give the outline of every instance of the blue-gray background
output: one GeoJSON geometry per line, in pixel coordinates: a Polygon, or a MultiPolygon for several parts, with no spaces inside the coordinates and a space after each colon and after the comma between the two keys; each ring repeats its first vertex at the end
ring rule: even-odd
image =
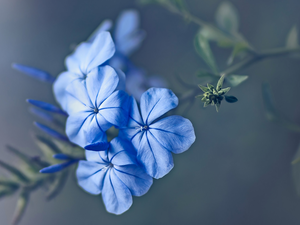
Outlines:
{"type": "MultiPolygon", "coordinates": [[[[204,110],[197,104],[188,115],[196,130],[197,140],[190,150],[183,154],[174,156],[176,166],[165,178],[155,181],[151,189],[144,197],[134,198],[134,203],[129,211],[120,216],[111,215],[106,212],[100,196],[92,196],[85,193],[77,186],[74,178],[70,178],[67,185],[59,197],[50,202],[44,201],[44,191],[39,191],[33,195],[21,225],[84,225],[109,224],[152,225],[168,224],[237,225],[265,225],[300,224],[300,200],[297,196],[292,180],[290,163],[298,146],[299,136],[265,120],[260,88],[262,82],[266,81],[271,84],[277,104],[290,119],[300,123],[299,91],[300,75],[300,62],[290,58],[277,58],[261,62],[238,73],[251,76],[247,82],[230,92],[239,98],[239,103],[232,105],[224,104],[218,114],[212,107],[204,110]]],[[[206,68],[201,59],[194,53],[192,39],[197,29],[196,25],[187,23],[179,17],[170,13],[158,6],[141,7],[132,0],[84,0],[0,0],[0,66],[1,70],[0,91],[0,145],[1,159],[15,161],[5,150],[4,145],[10,144],[26,151],[31,154],[38,154],[37,148],[32,142],[30,133],[36,131],[32,124],[34,117],[28,113],[25,99],[30,98],[47,101],[54,103],[51,87],[23,75],[11,69],[11,63],[16,62],[42,68],[56,75],[64,69],[63,60],[70,52],[69,48],[72,43],[78,43],[86,39],[102,20],[108,18],[115,19],[122,9],[135,8],[141,13],[143,29],[147,30],[147,38],[140,49],[132,58],[137,65],[142,66],[150,72],[164,76],[176,90],[175,73],[192,83],[195,79],[193,73],[199,68],[206,68]]],[[[296,0],[232,0],[240,12],[241,31],[256,48],[263,49],[282,46],[289,30],[293,24],[299,25],[300,16],[299,12],[300,2],[296,0]]],[[[192,13],[208,21],[213,21],[215,11],[221,0],[188,0],[189,5],[192,13]]],[[[0,225],[10,224],[16,201],[15,196],[0,201],[0,225]]],[[[230,52],[213,48],[221,69],[225,67],[226,58],[230,52]]]]}

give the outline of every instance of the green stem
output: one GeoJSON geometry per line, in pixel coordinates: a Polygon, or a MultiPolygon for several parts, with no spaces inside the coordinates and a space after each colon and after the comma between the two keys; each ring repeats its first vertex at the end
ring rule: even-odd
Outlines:
{"type": "MultiPolygon", "coordinates": [[[[253,54],[249,56],[241,61],[229,67],[220,73],[220,76],[225,75],[225,76],[229,75],[246,68],[251,65],[265,59],[270,58],[282,56],[286,56],[295,53],[299,53],[300,51],[300,46],[292,49],[290,48],[276,48],[268,50],[262,51],[261,53],[253,54]]],[[[195,88],[186,93],[185,93],[181,96],[180,101],[184,101],[186,100],[193,99],[195,95],[199,93],[200,89],[196,86],[195,88]]]]}

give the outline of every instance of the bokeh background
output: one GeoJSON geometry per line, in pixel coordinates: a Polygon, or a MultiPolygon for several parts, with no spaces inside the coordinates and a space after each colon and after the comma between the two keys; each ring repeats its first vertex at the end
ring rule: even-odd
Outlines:
{"type": "MultiPolygon", "coordinates": [[[[291,132],[265,119],[261,93],[261,83],[267,81],[271,85],[277,105],[287,117],[300,124],[300,106],[299,102],[300,66],[299,61],[286,57],[266,60],[242,71],[238,74],[251,76],[248,81],[231,91],[240,101],[235,104],[224,104],[218,114],[212,106],[204,110],[198,102],[191,110],[187,116],[193,122],[196,132],[197,140],[190,150],[180,155],[174,156],[176,166],[165,178],[155,181],[151,189],[144,197],[134,198],[134,203],[129,211],[119,216],[112,215],[106,212],[100,196],[92,196],[82,191],[76,184],[74,177],[70,177],[64,190],[58,197],[50,202],[45,202],[43,190],[33,194],[21,225],[96,225],[100,224],[111,225],[127,224],[134,225],[193,224],[212,225],[280,225],[284,224],[295,225],[300,224],[300,202],[293,183],[290,163],[297,149],[299,142],[299,135],[291,132]]],[[[103,19],[110,18],[114,20],[123,9],[134,8],[141,12],[142,28],[147,31],[147,37],[139,51],[133,55],[132,61],[153,74],[159,74],[167,79],[171,88],[178,92],[182,91],[175,79],[176,73],[191,83],[195,82],[194,72],[199,68],[207,68],[203,62],[194,52],[192,40],[199,27],[190,23],[158,6],[140,6],[133,0],[84,0],[0,0],[0,147],[1,159],[16,163],[5,149],[5,144],[10,144],[32,154],[37,154],[38,150],[31,138],[31,133],[37,131],[33,126],[34,116],[30,115],[25,98],[31,98],[55,103],[50,86],[32,79],[11,69],[11,63],[16,62],[41,68],[55,75],[64,70],[63,60],[70,52],[70,45],[85,40],[103,19]]],[[[294,23],[299,25],[300,17],[299,10],[300,4],[299,0],[231,0],[240,13],[241,32],[257,49],[265,49],[283,46],[288,32],[294,23]]],[[[193,14],[211,22],[214,20],[214,14],[221,0],[188,0],[189,9],[193,14]]],[[[10,224],[17,198],[13,196],[0,201],[0,225],[10,224]]],[[[230,52],[212,46],[220,68],[225,68],[227,58],[230,52]]]]}

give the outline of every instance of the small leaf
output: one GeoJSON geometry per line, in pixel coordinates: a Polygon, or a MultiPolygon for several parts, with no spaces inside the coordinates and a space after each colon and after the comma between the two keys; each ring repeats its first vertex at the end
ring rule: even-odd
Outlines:
{"type": "Polygon", "coordinates": [[[215,105],[216,111],[219,112],[219,107],[220,109],[221,102],[218,101],[215,105]]]}
{"type": "Polygon", "coordinates": [[[13,175],[19,180],[26,183],[29,182],[29,179],[18,169],[0,160],[0,166],[8,171],[13,175]]]}
{"type": "Polygon", "coordinates": [[[214,29],[208,26],[209,27],[204,27],[200,29],[199,34],[201,35],[208,40],[217,42],[220,47],[228,48],[234,46],[236,41],[234,40],[227,34],[218,29],[214,29]]]}
{"type": "Polygon", "coordinates": [[[226,82],[227,80],[230,84],[230,86],[234,87],[239,85],[243,82],[248,79],[248,76],[244,75],[230,75],[226,76],[226,82]]]}
{"type": "Polygon", "coordinates": [[[296,26],[294,25],[291,29],[287,37],[286,42],[286,47],[289,48],[295,48],[299,47],[298,40],[298,30],[296,26]]]}
{"type": "Polygon", "coordinates": [[[206,102],[204,103],[204,107],[206,107],[210,105],[210,103],[206,102]]]}
{"type": "Polygon", "coordinates": [[[222,89],[219,91],[219,94],[223,95],[229,92],[231,88],[229,87],[222,89]]]}
{"type": "Polygon", "coordinates": [[[186,11],[186,6],[183,0],[170,0],[176,8],[180,11],[186,11]]]}
{"type": "Polygon", "coordinates": [[[64,135],[63,135],[56,131],[44,125],[37,122],[34,122],[34,125],[47,134],[54,138],[67,142],[69,142],[69,139],[64,135]]]}
{"type": "Polygon", "coordinates": [[[35,141],[38,146],[45,157],[51,162],[56,162],[52,157],[54,154],[61,153],[60,149],[49,139],[41,136],[35,136],[35,141]]]}
{"type": "Polygon", "coordinates": [[[233,4],[227,1],[223,1],[219,6],[216,12],[215,18],[216,20],[217,25],[222,29],[229,32],[229,33],[233,33],[237,32],[239,26],[239,22],[238,13],[236,9],[233,4]]]}
{"type": "Polygon", "coordinates": [[[40,167],[38,166],[37,165],[32,159],[33,158],[29,156],[14,148],[10,146],[6,146],[8,150],[14,154],[25,163],[25,165],[32,171],[30,172],[35,172],[39,171],[40,167]]]}
{"type": "Polygon", "coordinates": [[[233,96],[225,96],[225,100],[229,103],[234,103],[238,101],[239,100],[235,97],[233,96]]]}
{"type": "Polygon", "coordinates": [[[210,90],[206,87],[201,85],[198,85],[198,86],[204,93],[209,91],[210,90]]]}
{"type": "Polygon", "coordinates": [[[228,60],[227,64],[230,65],[233,63],[235,57],[241,53],[247,51],[249,47],[248,43],[244,42],[240,42],[236,43],[228,60]]]}
{"type": "Polygon", "coordinates": [[[201,98],[201,99],[205,96],[203,95],[198,95],[194,97],[197,98],[201,98]]]}
{"type": "Polygon", "coordinates": [[[67,171],[63,171],[63,172],[57,175],[56,178],[50,186],[46,196],[46,199],[49,201],[56,197],[61,191],[66,183],[69,172],[67,171]]]}
{"type": "Polygon", "coordinates": [[[207,86],[210,91],[213,91],[215,89],[214,86],[208,83],[207,86]]]}
{"type": "Polygon", "coordinates": [[[222,88],[225,76],[226,75],[222,75],[217,84],[216,89],[218,91],[220,91],[222,88]]]}
{"type": "Polygon", "coordinates": [[[29,201],[29,191],[23,191],[20,195],[19,200],[18,198],[17,204],[13,218],[12,224],[14,225],[18,224],[18,223],[23,215],[24,215],[24,213],[29,201]]]}
{"type": "Polygon", "coordinates": [[[265,108],[266,116],[268,120],[274,121],[279,119],[277,110],[276,110],[274,106],[275,106],[273,98],[271,92],[270,85],[266,83],[265,82],[262,86],[262,90],[263,100],[265,108]]]}
{"type": "Polygon", "coordinates": [[[40,70],[36,68],[23,65],[14,63],[13,65],[12,63],[12,67],[17,70],[26,74],[34,78],[43,82],[52,83],[55,81],[55,78],[53,77],[48,73],[46,71],[40,70]]]}
{"type": "Polygon", "coordinates": [[[214,73],[218,73],[218,69],[216,63],[208,42],[206,38],[204,37],[199,33],[195,36],[194,42],[195,48],[197,52],[202,58],[209,67],[214,73]]]}

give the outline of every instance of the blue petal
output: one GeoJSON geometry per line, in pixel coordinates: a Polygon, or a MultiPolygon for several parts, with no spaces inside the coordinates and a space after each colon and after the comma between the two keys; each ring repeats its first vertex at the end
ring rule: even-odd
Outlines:
{"type": "MultiPolygon", "coordinates": [[[[71,95],[73,97],[83,105],[92,108],[90,109],[94,108],[94,104],[92,103],[86,88],[86,80],[79,79],[75,79],[67,86],[66,90],[70,96],[71,95]]],[[[67,111],[70,115],[69,110],[74,110],[69,108],[71,107],[68,105],[67,110],[69,111],[67,111]]],[[[70,104],[72,104],[72,100],[68,99],[68,104],[70,104]]]]}
{"type": "Polygon", "coordinates": [[[137,104],[136,100],[132,97],[130,97],[130,109],[128,122],[127,127],[133,128],[137,128],[143,126],[144,126],[144,124],[141,117],[137,104]]]}
{"type": "Polygon", "coordinates": [[[160,144],[159,144],[153,135],[148,131],[146,131],[141,140],[140,145],[137,152],[137,158],[142,165],[143,165],[146,172],[151,176],[157,179],[162,177],[168,173],[173,167],[174,166],[173,161],[172,154],[167,150],[160,144]]]}
{"type": "Polygon", "coordinates": [[[82,42],[76,48],[74,52],[65,59],[65,63],[67,70],[73,73],[82,78],[87,74],[87,71],[84,71],[83,65],[84,65],[85,56],[88,54],[89,50],[91,47],[92,43],[82,42]]]}
{"type": "Polygon", "coordinates": [[[107,31],[110,30],[113,24],[111,20],[104,20],[96,29],[90,36],[87,41],[88,42],[93,42],[98,35],[103,31],[107,31]]]}
{"type": "Polygon", "coordinates": [[[99,114],[94,114],[92,119],[91,119],[87,128],[85,131],[86,141],[87,141],[86,145],[92,143],[100,141],[106,141],[106,136],[104,132],[110,128],[113,125],[106,121],[102,115],[98,113],[99,114]]]}
{"type": "Polygon", "coordinates": [[[108,212],[119,215],[123,213],[129,209],[132,204],[132,196],[130,191],[122,181],[116,176],[114,171],[113,169],[109,169],[106,174],[105,176],[104,183],[102,191],[102,197],[105,205],[108,212]]]}
{"type": "Polygon", "coordinates": [[[140,103],[141,115],[142,113],[143,120],[145,124],[149,125],[156,119],[163,115],[167,112],[176,107],[177,107],[178,103],[178,99],[172,91],[168,89],[162,88],[150,88],[149,90],[142,95],[140,103]]]}
{"type": "Polygon", "coordinates": [[[102,163],[106,164],[109,164],[108,156],[107,151],[90,151],[86,150],[85,153],[86,158],[88,161],[101,163],[104,164],[102,163]]]}
{"type": "Polygon", "coordinates": [[[59,108],[49,103],[44,102],[36,100],[28,99],[27,98],[27,102],[35,106],[45,110],[48,111],[60,114],[65,116],[69,116],[66,113],[59,108]]]}
{"type": "Polygon", "coordinates": [[[125,91],[126,89],[126,76],[120,69],[116,68],[115,69],[116,73],[117,72],[119,79],[118,86],[116,88],[117,90],[121,90],[125,91]]]}
{"type": "Polygon", "coordinates": [[[128,121],[128,110],[129,112],[128,106],[129,102],[129,98],[128,94],[123,91],[118,90],[111,94],[101,105],[99,109],[99,113],[110,123],[114,125],[120,127],[125,127],[128,121]]]}
{"type": "Polygon", "coordinates": [[[110,143],[108,142],[97,142],[90,144],[84,147],[86,150],[95,151],[104,151],[108,149],[110,145],[110,143]]]}
{"type": "Polygon", "coordinates": [[[109,32],[105,31],[99,33],[91,45],[88,52],[84,57],[85,57],[82,65],[82,71],[84,71],[87,75],[93,68],[97,67],[105,62],[113,56],[115,52],[115,46],[113,42],[112,38],[109,32]]]}
{"type": "Polygon", "coordinates": [[[44,132],[53,137],[60,140],[67,142],[69,142],[69,139],[65,136],[50,128],[44,125],[37,122],[34,122],[34,125],[44,132]]]}
{"type": "Polygon", "coordinates": [[[70,161],[60,164],[52,165],[48,167],[46,167],[40,170],[39,172],[42,173],[53,173],[58,172],[75,163],[79,161],[77,160],[70,160],[70,161]]]}
{"type": "Polygon", "coordinates": [[[118,85],[119,81],[119,78],[117,72],[111,67],[107,65],[108,66],[102,66],[91,71],[86,80],[86,88],[90,98],[93,104],[96,108],[98,108],[102,102],[112,94],[118,85]]]}
{"type": "Polygon", "coordinates": [[[127,166],[114,166],[115,173],[118,177],[128,188],[130,190],[132,195],[137,196],[141,196],[145,194],[150,188],[153,182],[153,181],[152,177],[145,173],[142,168],[136,165],[129,165],[127,166]]]}
{"type": "Polygon", "coordinates": [[[168,150],[174,153],[181,153],[189,149],[196,139],[193,126],[189,120],[184,118],[180,116],[170,116],[165,118],[164,118],[155,123],[150,125],[150,130],[158,142],[168,150]]]}
{"type": "Polygon", "coordinates": [[[137,164],[136,160],[135,159],[135,151],[131,143],[130,142],[125,140],[118,137],[117,138],[112,139],[110,148],[108,152],[108,158],[110,162],[114,165],[120,165],[118,166],[126,165],[137,164]]]}
{"type": "Polygon", "coordinates": [[[72,142],[82,147],[83,147],[90,143],[88,143],[86,135],[86,131],[87,131],[92,119],[93,119],[93,113],[89,112],[79,112],[77,113],[69,116],[66,123],[66,133],[70,140],[72,142]]]}
{"type": "Polygon", "coordinates": [[[56,79],[53,85],[53,90],[56,100],[65,111],[66,111],[67,105],[67,101],[66,94],[67,96],[66,87],[75,79],[81,78],[80,77],[80,76],[71,72],[67,71],[66,72],[62,72],[56,79]]]}
{"type": "Polygon", "coordinates": [[[123,54],[128,56],[129,55],[138,48],[145,37],[145,32],[141,30],[139,30],[139,20],[140,20],[138,12],[135,10],[127,10],[122,13],[117,20],[116,25],[115,34],[115,38],[118,51],[119,51],[123,54]]]}
{"type": "MultiPolygon", "coordinates": [[[[129,70],[126,74],[127,75],[126,84],[127,92],[131,95],[138,101],[140,101],[140,99],[143,93],[148,89],[147,82],[147,78],[144,70],[137,68],[139,69],[133,69],[129,70]]],[[[153,86],[148,86],[151,87],[153,86]]]]}
{"type": "Polygon", "coordinates": [[[103,164],[94,162],[84,161],[79,161],[79,164],[76,173],[77,178],[79,186],[83,188],[83,189],[91,194],[92,194],[96,195],[101,193],[103,185],[105,175],[107,170],[106,169],[107,164],[103,164]]]}
{"type": "Polygon", "coordinates": [[[40,70],[36,68],[23,65],[14,63],[13,65],[12,63],[12,67],[17,70],[26,74],[36,79],[44,82],[53,83],[55,79],[55,78],[48,73],[48,72],[41,70],[40,70]]]}

